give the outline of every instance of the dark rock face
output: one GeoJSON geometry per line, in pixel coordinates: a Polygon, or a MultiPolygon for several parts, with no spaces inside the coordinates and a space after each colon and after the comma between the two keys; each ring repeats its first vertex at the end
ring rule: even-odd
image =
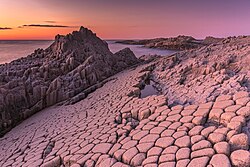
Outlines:
{"type": "Polygon", "coordinates": [[[0,134],[4,134],[5,130],[38,111],[44,108],[65,100],[69,99],[86,89],[100,82],[118,72],[130,66],[137,64],[139,61],[130,49],[125,49],[115,54],[112,54],[109,49],[107,43],[99,38],[91,31],[81,26],[80,31],[75,31],[71,34],[65,36],[57,35],[53,44],[45,50],[41,49],[37,49],[30,55],[24,58],[21,58],[8,64],[0,65],[0,134]]]}

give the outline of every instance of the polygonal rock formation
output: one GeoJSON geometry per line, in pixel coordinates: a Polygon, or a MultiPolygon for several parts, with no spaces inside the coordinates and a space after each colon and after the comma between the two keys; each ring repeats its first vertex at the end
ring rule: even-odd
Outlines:
{"type": "Polygon", "coordinates": [[[137,64],[139,61],[130,49],[125,49],[115,54],[111,53],[106,42],[97,37],[94,33],[86,28],[81,27],[79,31],[75,31],[71,34],[65,36],[57,35],[52,45],[46,49],[38,49],[33,53],[27,57],[16,60],[8,64],[0,65],[0,132],[2,132],[9,127],[38,111],[46,107],[65,100],[69,99],[82,92],[84,92],[72,100],[74,102],[83,98],[90,92],[101,86],[101,82],[116,73],[130,66],[137,64]]]}

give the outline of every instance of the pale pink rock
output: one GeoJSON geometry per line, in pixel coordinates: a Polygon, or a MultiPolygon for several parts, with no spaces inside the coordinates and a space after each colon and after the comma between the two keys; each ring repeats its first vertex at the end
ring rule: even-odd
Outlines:
{"type": "Polygon", "coordinates": [[[157,134],[148,134],[142,138],[139,142],[140,143],[154,142],[159,138],[159,135],[157,134]]]}
{"type": "Polygon", "coordinates": [[[205,140],[202,140],[198,142],[194,144],[193,144],[191,148],[192,148],[192,151],[194,151],[207,148],[211,148],[212,146],[212,145],[209,141],[205,140]]]}
{"type": "Polygon", "coordinates": [[[181,116],[180,114],[174,114],[176,115],[172,115],[166,118],[167,121],[176,122],[180,120],[181,116]]]}
{"type": "Polygon", "coordinates": [[[156,141],[155,146],[162,147],[160,148],[165,148],[173,144],[174,142],[174,138],[172,137],[163,137],[161,138],[160,138],[156,141]]]}
{"type": "Polygon", "coordinates": [[[166,148],[165,148],[162,153],[162,155],[165,154],[175,154],[177,152],[178,148],[177,146],[170,146],[166,148]]]}
{"type": "Polygon", "coordinates": [[[201,157],[205,156],[212,157],[215,153],[214,149],[210,148],[206,148],[204,149],[199,150],[195,151],[194,150],[191,154],[191,157],[192,159],[197,157],[201,157]]]}
{"type": "Polygon", "coordinates": [[[142,163],[142,164],[144,167],[147,163],[148,165],[148,167],[150,167],[152,165],[153,167],[153,164],[157,166],[157,162],[159,157],[157,156],[159,155],[154,155],[156,156],[147,156],[147,157],[142,163]]]}
{"type": "Polygon", "coordinates": [[[232,154],[230,156],[230,157],[232,164],[233,165],[237,167],[245,167],[249,166],[250,162],[250,152],[245,150],[239,150],[232,152],[232,154]]]}
{"type": "Polygon", "coordinates": [[[112,146],[112,144],[108,143],[102,143],[95,145],[95,147],[91,150],[95,153],[104,153],[102,154],[108,153],[109,149],[110,150],[112,146]]]}
{"type": "Polygon", "coordinates": [[[159,163],[173,161],[175,161],[175,155],[173,154],[162,154],[159,158],[159,163]]]}
{"type": "Polygon", "coordinates": [[[180,138],[178,138],[177,141],[176,139],[174,144],[179,147],[189,147],[191,145],[191,141],[190,136],[184,136],[180,138]]]}
{"type": "Polygon", "coordinates": [[[234,101],[232,100],[227,100],[223,101],[216,101],[213,106],[213,108],[220,109],[224,109],[230,106],[234,105],[234,101]]]}
{"type": "Polygon", "coordinates": [[[169,137],[173,135],[175,131],[176,130],[165,129],[167,130],[165,130],[161,133],[161,137],[169,137]]]}
{"type": "Polygon", "coordinates": [[[199,135],[194,135],[196,136],[192,136],[191,139],[191,145],[193,145],[198,142],[206,138],[203,137],[205,136],[199,135]]]}
{"type": "Polygon", "coordinates": [[[224,135],[220,133],[211,133],[208,137],[209,141],[211,141],[213,143],[217,143],[225,140],[225,135],[224,135]]]}
{"type": "Polygon", "coordinates": [[[147,156],[150,157],[151,156],[160,155],[163,149],[160,147],[153,147],[150,149],[149,150],[147,153],[147,156]]]}
{"type": "Polygon", "coordinates": [[[187,167],[188,163],[189,165],[190,160],[188,159],[181,159],[183,160],[178,160],[176,164],[176,167],[187,167]]]}
{"type": "Polygon", "coordinates": [[[135,134],[135,136],[134,134],[132,138],[135,140],[140,140],[145,136],[150,133],[148,132],[150,131],[143,130],[145,131],[141,131],[135,134]]]}
{"type": "Polygon", "coordinates": [[[234,105],[230,106],[226,108],[225,107],[225,112],[232,112],[237,113],[235,112],[243,106],[240,105],[234,105]]]}
{"type": "Polygon", "coordinates": [[[214,109],[214,108],[210,111],[209,115],[209,119],[216,121],[220,121],[220,118],[223,112],[223,110],[219,108],[218,109],[214,109]]]}
{"type": "Polygon", "coordinates": [[[231,139],[229,141],[230,146],[232,151],[240,149],[243,149],[248,150],[249,146],[249,140],[247,135],[243,133],[239,134],[237,134],[231,137],[231,139]]]}
{"type": "Polygon", "coordinates": [[[163,162],[165,163],[160,163],[159,167],[167,167],[165,166],[170,167],[175,167],[176,162],[163,162]]]}
{"type": "Polygon", "coordinates": [[[145,153],[139,153],[135,155],[132,159],[130,164],[133,166],[140,166],[145,159],[146,157],[145,153]]]}
{"type": "Polygon", "coordinates": [[[205,128],[201,131],[201,135],[205,137],[208,137],[209,134],[213,132],[216,128],[215,126],[210,126],[206,128],[205,128]]]}
{"type": "Polygon", "coordinates": [[[154,146],[154,142],[149,142],[145,143],[141,143],[136,146],[138,148],[139,152],[144,153],[145,153],[151,148],[154,146]]]}
{"type": "Polygon", "coordinates": [[[224,154],[229,156],[230,152],[230,144],[229,146],[228,142],[218,142],[220,143],[216,143],[214,146],[214,151],[215,149],[216,153],[220,154],[224,154]]]}
{"type": "Polygon", "coordinates": [[[169,121],[164,121],[160,123],[159,124],[158,126],[166,128],[170,126],[169,125],[173,124],[169,121]]]}
{"type": "Polygon", "coordinates": [[[163,127],[155,127],[149,131],[151,132],[149,133],[154,134],[159,134],[165,130],[165,128],[163,127]]]}
{"type": "Polygon", "coordinates": [[[175,139],[182,137],[188,134],[187,133],[186,131],[178,131],[174,133],[173,136],[175,139]]]}
{"type": "Polygon", "coordinates": [[[216,154],[214,155],[213,155],[210,161],[210,163],[212,166],[231,167],[231,164],[229,158],[224,154],[216,154]]]}
{"type": "Polygon", "coordinates": [[[126,150],[131,148],[137,145],[138,141],[134,140],[131,140],[129,141],[124,144],[123,143],[122,149],[126,149],[126,150]]]}
{"type": "Polygon", "coordinates": [[[222,101],[231,100],[232,98],[232,96],[230,95],[221,95],[217,97],[216,100],[217,101],[222,101]]]}
{"type": "Polygon", "coordinates": [[[236,112],[238,114],[236,115],[242,116],[246,118],[249,116],[250,116],[250,106],[246,106],[241,108],[236,112]]]}
{"type": "Polygon", "coordinates": [[[183,159],[189,159],[190,153],[190,149],[188,148],[180,148],[176,153],[176,159],[177,161],[183,159]]]}
{"type": "Polygon", "coordinates": [[[188,165],[188,167],[207,167],[207,165],[209,161],[209,157],[205,156],[203,157],[201,157],[192,159],[188,165]]]}
{"type": "Polygon", "coordinates": [[[239,91],[241,92],[238,92],[233,95],[233,99],[236,100],[242,98],[250,96],[249,95],[249,93],[244,91],[239,91]]]}
{"type": "Polygon", "coordinates": [[[122,159],[125,163],[129,164],[132,158],[137,154],[138,154],[138,151],[136,147],[133,147],[124,152],[123,156],[122,154],[122,159]]]}
{"type": "Polygon", "coordinates": [[[200,133],[204,128],[203,126],[199,126],[199,125],[194,127],[188,132],[189,136],[199,135],[200,133]]]}
{"type": "Polygon", "coordinates": [[[240,98],[236,100],[236,104],[243,106],[244,106],[250,101],[250,97],[243,97],[245,98],[240,98]]]}

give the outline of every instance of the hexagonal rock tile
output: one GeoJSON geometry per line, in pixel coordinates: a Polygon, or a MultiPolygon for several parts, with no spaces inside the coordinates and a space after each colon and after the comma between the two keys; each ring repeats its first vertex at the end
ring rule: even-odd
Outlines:
{"type": "Polygon", "coordinates": [[[175,131],[176,130],[165,129],[167,130],[165,130],[161,133],[161,137],[169,137],[173,135],[175,131]]]}
{"type": "Polygon", "coordinates": [[[150,149],[149,150],[147,153],[147,155],[148,157],[156,155],[160,155],[163,149],[160,147],[153,147],[150,149]]]}
{"type": "Polygon", "coordinates": [[[225,112],[234,112],[234,113],[243,106],[239,105],[233,105],[231,106],[230,106],[226,108],[225,107],[225,112]]]}
{"type": "Polygon", "coordinates": [[[208,114],[210,109],[199,109],[195,112],[194,113],[193,115],[196,116],[206,117],[208,114]]]}
{"type": "Polygon", "coordinates": [[[216,101],[213,106],[213,108],[225,109],[225,108],[230,106],[233,105],[234,105],[234,101],[232,100],[227,100],[225,101],[216,101]]]}
{"type": "Polygon", "coordinates": [[[225,140],[226,137],[224,137],[226,136],[220,133],[211,133],[208,137],[209,141],[211,141],[213,143],[217,143],[225,140]]]}
{"type": "Polygon", "coordinates": [[[60,166],[60,164],[61,158],[58,156],[53,159],[41,165],[41,167],[47,167],[56,166],[60,166]]]}
{"type": "Polygon", "coordinates": [[[95,153],[101,153],[105,154],[108,153],[109,149],[110,150],[112,146],[112,144],[108,143],[101,143],[96,145],[95,145],[93,149],[91,150],[95,153]]]}
{"type": "Polygon", "coordinates": [[[162,147],[160,148],[165,148],[173,144],[174,142],[174,138],[172,137],[163,137],[161,138],[160,138],[156,141],[155,146],[162,147]]]}
{"type": "Polygon", "coordinates": [[[176,122],[180,120],[181,116],[180,114],[174,114],[176,115],[172,115],[166,118],[167,121],[176,122]]]}
{"type": "Polygon", "coordinates": [[[184,106],[184,110],[196,110],[198,107],[198,105],[189,105],[185,107],[184,106]]]}
{"type": "Polygon", "coordinates": [[[215,121],[219,121],[222,113],[225,112],[221,109],[214,109],[214,108],[210,111],[209,115],[209,119],[215,121]]]}
{"type": "Polygon", "coordinates": [[[148,156],[142,163],[143,167],[144,166],[147,164],[149,164],[148,167],[152,167],[150,166],[154,164],[155,166],[156,164],[156,167],[157,167],[157,162],[159,157],[158,158],[158,154],[157,156],[148,156]]]}
{"type": "Polygon", "coordinates": [[[145,153],[151,148],[154,146],[154,142],[151,142],[147,143],[141,143],[136,146],[138,148],[139,152],[144,153],[145,153]]]}
{"type": "Polygon", "coordinates": [[[183,160],[178,160],[176,164],[176,167],[187,167],[187,166],[190,161],[189,159],[181,159],[183,160]]]}
{"type": "Polygon", "coordinates": [[[213,155],[213,156],[210,161],[210,164],[215,167],[218,167],[216,166],[221,167],[219,166],[224,167],[231,167],[231,164],[229,159],[226,155],[222,154],[217,154],[213,155]]]}
{"type": "Polygon", "coordinates": [[[137,145],[138,141],[134,140],[131,140],[129,141],[124,144],[123,143],[122,149],[128,149],[137,145]]]}
{"type": "Polygon", "coordinates": [[[215,126],[210,126],[206,128],[205,128],[201,131],[201,135],[205,137],[208,137],[209,134],[213,132],[216,128],[215,126]]]}
{"type": "Polygon", "coordinates": [[[177,152],[178,148],[177,146],[170,146],[166,148],[165,148],[162,153],[163,154],[175,154],[177,152]]]}
{"type": "Polygon", "coordinates": [[[139,153],[135,155],[132,159],[130,164],[133,166],[140,166],[145,159],[146,157],[145,153],[139,153]]]}
{"type": "Polygon", "coordinates": [[[238,116],[239,115],[244,117],[247,118],[249,115],[250,117],[250,107],[248,106],[246,106],[241,108],[236,112],[238,116]]]}
{"type": "Polygon", "coordinates": [[[203,108],[211,109],[213,105],[213,102],[207,102],[209,103],[199,104],[199,105],[198,109],[203,108]]]}
{"type": "Polygon", "coordinates": [[[191,139],[191,145],[193,145],[198,142],[206,138],[203,137],[205,136],[199,135],[194,135],[196,136],[192,136],[191,139]]]}
{"type": "Polygon", "coordinates": [[[245,98],[241,98],[236,100],[236,104],[244,106],[250,101],[250,98],[248,97],[243,97],[245,98]]]}
{"type": "MultiPolygon", "coordinates": [[[[103,159],[98,165],[95,166],[101,167],[105,167],[114,165],[117,161],[115,160],[117,159],[111,158],[107,158],[103,159]]],[[[90,167],[94,166],[94,162],[93,165],[91,165],[89,164],[88,166],[87,161],[84,165],[84,166],[89,167],[90,167]]]]}
{"type": "Polygon", "coordinates": [[[159,135],[157,134],[149,134],[145,136],[138,142],[141,143],[154,142],[159,138],[159,135]]]}
{"type": "Polygon", "coordinates": [[[216,153],[221,154],[229,155],[230,153],[230,145],[226,142],[218,142],[220,143],[216,143],[214,146],[214,150],[215,148],[216,153]]]}
{"type": "Polygon", "coordinates": [[[177,139],[174,144],[179,147],[189,147],[191,144],[190,136],[184,136],[182,137],[177,139]]]}
{"type": "Polygon", "coordinates": [[[177,151],[176,156],[176,160],[187,159],[189,158],[190,154],[190,149],[188,148],[181,148],[177,151]]]}
{"type": "Polygon", "coordinates": [[[227,124],[227,127],[238,132],[241,132],[242,128],[242,123],[238,121],[231,121],[231,122],[227,124]]]}
{"type": "Polygon", "coordinates": [[[129,164],[132,158],[137,154],[138,154],[138,151],[136,147],[133,147],[131,148],[125,152],[124,153],[122,156],[123,163],[124,162],[127,164],[129,164]]]}
{"type": "Polygon", "coordinates": [[[206,148],[211,148],[212,146],[212,145],[209,141],[205,140],[202,140],[192,145],[192,151],[194,151],[206,148]]]}
{"type": "Polygon", "coordinates": [[[242,91],[238,92],[233,95],[233,99],[236,100],[240,98],[247,97],[249,96],[249,93],[245,91],[242,91]]]}
{"type": "Polygon", "coordinates": [[[207,167],[207,165],[209,161],[210,158],[206,156],[198,158],[196,158],[192,159],[190,163],[189,162],[188,167],[207,167]]]}
{"type": "Polygon", "coordinates": [[[216,100],[216,101],[220,101],[231,100],[232,98],[232,96],[230,95],[221,95],[217,97],[216,100]]]}
{"type": "Polygon", "coordinates": [[[198,157],[206,156],[211,157],[215,154],[215,151],[211,148],[204,148],[206,149],[202,149],[200,150],[194,151],[191,153],[191,157],[192,159],[198,157]]]}
{"type": "Polygon", "coordinates": [[[194,127],[190,130],[188,134],[189,134],[189,136],[199,135],[200,133],[204,128],[203,126],[196,126],[194,127]]]}
{"type": "Polygon", "coordinates": [[[236,167],[248,167],[250,163],[250,152],[245,150],[238,150],[233,152],[232,152],[230,156],[230,158],[233,166],[234,165],[236,167]]]}
{"type": "Polygon", "coordinates": [[[148,131],[144,130],[146,131],[141,131],[137,133],[134,135],[133,135],[132,139],[136,140],[140,140],[150,132],[148,131]]]}
{"type": "Polygon", "coordinates": [[[175,154],[164,154],[160,156],[159,159],[159,163],[173,161],[175,161],[175,154]]]}
{"type": "Polygon", "coordinates": [[[154,134],[159,134],[166,129],[164,128],[166,127],[155,127],[149,131],[151,132],[149,133],[154,134]]]}
{"type": "Polygon", "coordinates": [[[141,120],[142,120],[149,117],[151,112],[149,109],[144,109],[139,111],[138,119],[141,120]]]}
{"type": "Polygon", "coordinates": [[[239,149],[243,149],[248,150],[249,146],[249,140],[247,135],[243,133],[239,134],[232,136],[230,140],[229,139],[230,148],[231,146],[231,151],[233,151],[239,149]]]}
{"type": "Polygon", "coordinates": [[[158,166],[161,167],[175,167],[176,162],[165,162],[163,163],[162,163],[158,166]]]}

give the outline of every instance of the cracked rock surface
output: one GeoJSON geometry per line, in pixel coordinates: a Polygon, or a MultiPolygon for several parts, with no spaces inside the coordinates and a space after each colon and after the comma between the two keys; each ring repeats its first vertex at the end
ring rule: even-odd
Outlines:
{"type": "Polygon", "coordinates": [[[186,166],[190,167],[197,166],[246,166],[250,164],[249,142],[248,136],[242,131],[246,126],[250,113],[250,102],[241,103],[250,97],[247,92],[238,92],[233,95],[222,95],[217,97],[215,101],[211,102],[193,105],[178,105],[171,107],[168,106],[166,97],[162,95],[153,95],[142,99],[138,97],[139,88],[137,86],[150,71],[145,70],[148,65],[141,65],[136,68],[124,71],[112,77],[112,79],[103,86],[79,102],[71,105],[63,106],[53,106],[42,111],[25,120],[19,125],[6,134],[0,141],[0,166],[38,166],[49,167],[53,166],[57,167],[70,166],[74,167],[85,166],[115,167],[126,166],[177,166],[181,167],[186,166]]]}

